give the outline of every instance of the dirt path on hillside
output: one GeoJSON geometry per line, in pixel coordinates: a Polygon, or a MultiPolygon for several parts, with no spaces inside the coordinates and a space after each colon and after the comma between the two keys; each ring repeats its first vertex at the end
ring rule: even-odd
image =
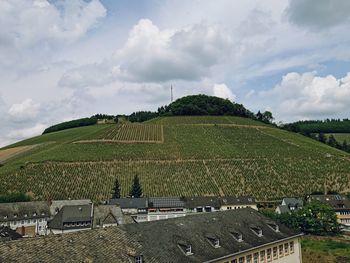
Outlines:
{"type": "Polygon", "coordinates": [[[4,149],[5,150],[0,150],[0,162],[4,162],[7,160],[20,154],[30,150],[38,146],[36,145],[30,145],[26,146],[20,146],[12,148],[4,149]]]}

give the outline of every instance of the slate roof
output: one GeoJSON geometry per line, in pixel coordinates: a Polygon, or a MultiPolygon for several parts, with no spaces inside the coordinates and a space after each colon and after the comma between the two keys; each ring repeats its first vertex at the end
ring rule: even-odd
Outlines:
{"type": "Polygon", "coordinates": [[[278,209],[281,214],[285,213],[289,213],[290,212],[290,208],[289,210],[288,206],[284,205],[278,205],[276,211],[278,209]]]}
{"type": "Polygon", "coordinates": [[[0,203],[0,222],[4,222],[25,219],[33,219],[37,218],[50,217],[50,215],[49,206],[47,202],[41,201],[37,201],[33,202],[26,202],[4,203],[0,203]]]}
{"type": "Polygon", "coordinates": [[[180,197],[154,197],[148,199],[150,208],[180,208],[185,206],[185,204],[183,200],[182,201],[180,197]]]}
{"type": "Polygon", "coordinates": [[[193,209],[197,207],[204,207],[209,206],[219,209],[221,205],[220,204],[220,198],[218,197],[187,197],[184,199],[185,205],[185,207],[189,209],[193,209]]]}
{"type": "Polygon", "coordinates": [[[51,201],[50,209],[50,213],[53,215],[54,215],[64,206],[81,205],[85,205],[92,204],[92,201],[89,199],[81,199],[79,200],[55,200],[51,201]]]}
{"type": "Polygon", "coordinates": [[[221,206],[222,205],[251,205],[256,204],[255,198],[248,196],[232,197],[234,196],[228,196],[224,197],[220,197],[221,206]]]}
{"type": "Polygon", "coordinates": [[[108,204],[113,205],[118,205],[123,209],[133,209],[131,208],[138,209],[146,209],[148,206],[148,202],[147,198],[122,198],[118,199],[110,199],[108,203],[108,204]]]}
{"type": "MultiPolygon", "coordinates": [[[[48,222],[48,225],[50,229],[60,229],[58,230],[72,229],[72,227],[67,228],[64,224],[65,223],[82,222],[91,222],[92,218],[91,219],[92,209],[92,205],[71,205],[69,206],[63,206],[59,212],[54,216],[52,220],[48,222]]],[[[85,227],[81,226],[82,227],[74,227],[77,228],[86,228],[86,225],[85,227]]]]}
{"type": "Polygon", "coordinates": [[[6,226],[0,226],[0,241],[4,241],[15,240],[22,238],[22,236],[15,231],[10,228],[6,226]]]}
{"type": "Polygon", "coordinates": [[[97,205],[99,206],[94,206],[93,225],[93,227],[95,227],[107,224],[117,224],[119,225],[124,223],[124,217],[122,213],[122,211],[120,207],[116,205],[97,205]]]}
{"type": "Polygon", "coordinates": [[[124,225],[116,227],[103,228],[87,231],[12,241],[0,243],[0,261],[13,262],[90,262],[126,262],[134,262],[134,256],[142,254],[145,262],[203,262],[230,255],[259,246],[266,244],[280,241],[301,235],[300,233],[289,229],[279,224],[279,232],[275,232],[268,224],[273,222],[253,209],[247,208],[242,209],[196,215],[172,219],[124,225]],[[187,257],[180,248],[178,244],[191,244],[193,255],[187,257]],[[220,248],[214,248],[208,241],[208,237],[220,238],[220,248]],[[233,230],[243,234],[243,242],[236,242],[232,235],[233,230]],[[263,235],[259,238],[250,228],[257,227],[262,230],[263,235]]]}

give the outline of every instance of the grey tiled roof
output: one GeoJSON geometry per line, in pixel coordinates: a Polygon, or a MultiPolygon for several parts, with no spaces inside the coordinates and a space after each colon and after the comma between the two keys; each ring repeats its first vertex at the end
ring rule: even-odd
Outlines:
{"type": "Polygon", "coordinates": [[[146,209],[148,206],[148,202],[147,198],[121,198],[117,199],[110,199],[108,202],[108,204],[113,205],[118,205],[123,209],[128,209],[132,208],[139,209],[146,209]]]}
{"type": "Polygon", "coordinates": [[[289,213],[290,211],[291,210],[287,207],[289,206],[283,205],[279,205],[277,208],[279,209],[280,213],[289,213]]]}
{"type": "Polygon", "coordinates": [[[328,204],[334,208],[336,210],[340,210],[338,211],[345,210],[347,211],[350,210],[350,199],[344,195],[310,195],[310,199],[313,200],[317,200],[328,204]]]}
{"type": "Polygon", "coordinates": [[[0,226],[0,242],[3,241],[16,240],[22,238],[22,236],[15,231],[10,228],[6,226],[0,226]]]}
{"type": "Polygon", "coordinates": [[[228,196],[224,197],[220,197],[221,206],[222,205],[251,205],[256,204],[255,198],[248,196],[232,197],[234,196],[228,196]]]}
{"type": "Polygon", "coordinates": [[[47,202],[41,201],[37,201],[33,202],[27,202],[5,203],[0,203],[0,222],[4,222],[16,220],[26,219],[30,219],[48,217],[50,216],[49,207],[47,202]]]}
{"type": "Polygon", "coordinates": [[[59,211],[48,224],[50,229],[58,229],[63,230],[68,228],[64,226],[64,223],[83,222],[91,222],[92,218],[91,216],[92,214],[92,205],[72,205],[68,206],[63,206],[59,211]]]}
{"type": "Polygon", "coordinates": [[[120,207],[116,205],[97,205],[99,206],[94,206],[93,224],[93,228],[99,225],[112,224],[124,224],[123,215],[120,207]]]}
{"type": "Polygon", "coordinates": [[[149,201],[149,207],[158,208],[169,208],[184,207],[185,205],[184,201],[179,197],[154,197],[148,199],[149,201]]]}
{"type": "Polygon", "coordinates": [[[220,207],[220,198],[218,197],[186,197],[184,200],[186,209],[187,208],[192,208],[210,206],[219,209],[220,207]]]}
{"type": "Polygon", "coordinates": [[[296,206],[301,207],[303,206],[303,201],[301,199],[293,198],[284,198],[283,200],[288,207],[288,205],[290,206],[294,206],[298,205],[296,206]]]}
{"type": "Polygon", "coordinates": [[[172,262],[176,263],[189,262],[201,262],[233,254],[245,250],[253,249],[255,247],[300,235],[300,233],[291,230],[282,225],[278,225],[280,232],[275,232],[268,224],[272,221],[251,208],[202,214],[172,219],[119,226],[60,235],[51,236],[0,243],[0,261],[13,262],[90,262],[134,262],[134,255],[143,255],[145,262],[172,262]],[[179,244],[188,244],[192,246],[193,255],[187,257],[180,248],[179,244]],[[220,248],[214,248],[207,239],[212,237],[218,238],[220,242],[220,248]],[[234,231],[241,233],[243,237],[243,242],[236,242],[232,235],[234,231]],[[260,238],[250,229],[254,226],[261,229],[263,234],[260,238]]]}

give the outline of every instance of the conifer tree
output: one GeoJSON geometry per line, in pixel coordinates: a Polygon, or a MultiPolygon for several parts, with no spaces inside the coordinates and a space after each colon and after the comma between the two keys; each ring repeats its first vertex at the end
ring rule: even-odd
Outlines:
{"type": "Polygon", "coordinates": [[[142,196],[142,188],[139,180],[138,175],[135,175],[134,180],[133,178],[133,182],[129,195],[130,193],[130,196],[134,198],[138,198],[142,196]]]}
{"type": "Polygon", "coordinates": [[[121,197],[120,192],[120,185],[118,180],[116,177],[113,189],[112,197],[113,199],[117,199],[121,197]]]}

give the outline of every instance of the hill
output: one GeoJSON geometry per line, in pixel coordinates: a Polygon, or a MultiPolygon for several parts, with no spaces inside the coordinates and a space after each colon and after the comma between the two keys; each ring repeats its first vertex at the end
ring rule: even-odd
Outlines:
{"type": "Polygon", "coordinates": [[[15,147],[37,145],[6,161],[0,169],[0,194],[14,192],[31,193],[36,199],[83,198],[90,198],[94,200],[102,200],[110,197],[115,177],[119,180],[123,197],[128,194],[134,175],[138,173],[145,195],[150,196],[232,195],[253,195],[262,200],[301,195],[316,191],[330,190],[342,192],[350,190],[350,159],[348,154],[301,135],[293,133],[247,118],[228,116],[157,117],[144,123],[105,124],[74,128],[42,135],[5,147],[14,151],[15,147]]]}
{"type": "Polygon", "coordinates": [[[328,119],[324,121],[320,120],[300,121],[288,124],[286,124],[283,126],[286,130],[303,133],[303,134],[320,133],[350,133],[350,120],[348,119],[344,119],[342,120],[338,119],[334,119],[330,120],[328,119]]]}

